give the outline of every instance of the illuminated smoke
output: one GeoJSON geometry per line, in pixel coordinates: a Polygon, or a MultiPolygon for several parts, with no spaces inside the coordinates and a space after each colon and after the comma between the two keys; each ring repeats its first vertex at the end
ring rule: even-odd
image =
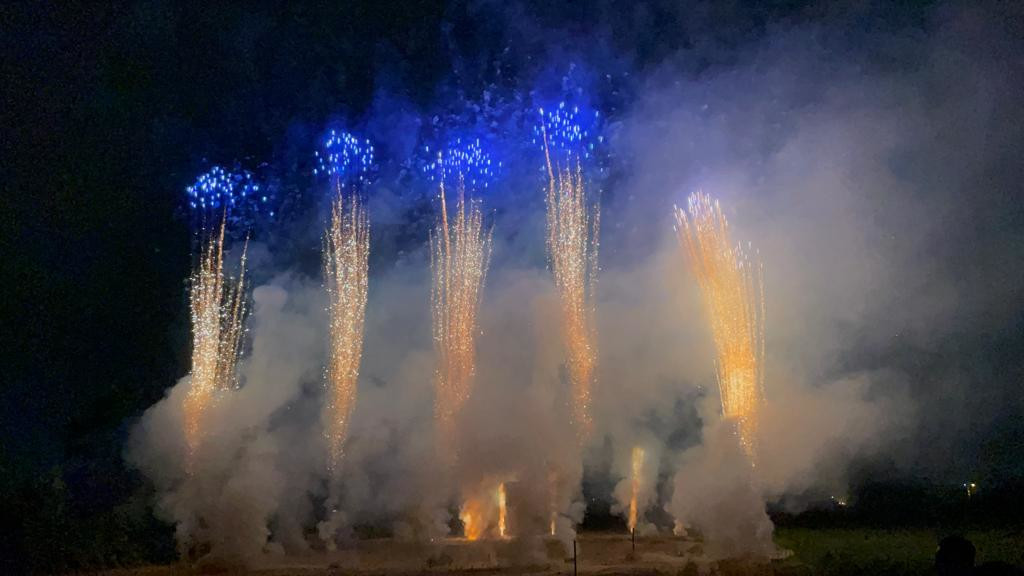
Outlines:
{"type": "Polygon", "coordinates": [[[479,540],[483,535],[486,528],[486,503],[484,499],[474,497],[466,499],[460,511],[459,517],[463,524],[464,535],[466,539],[472,541],[479,540]]]}
{"type": "Polygon", "coordinates": [[[226,277],[223,264],[224,238],[226,221],[222,220],[219,229],[201,249],[199,265],[191,274],[190,309],[193,340],[191,383],[184,401],[185,430],[190,470],[203,435],[204,417],[212,402],[216,401],[218,394],[237,387],[236,369],[240,351],[246,313],[245,288],[246,243],[241,256],[239,277],[236,282],[226,277]]]}
{"type": "Polygon", "coordinates": [[[346,204],[340,191],[333,203],[330,225],[324,237],[322,258],[325,284],[328,297],[329,331],[329,346],[326,373],[327,396],[324,408],[325,433],[328,446],[328,468],[335,473],[343,456],[344,444],[357,393],[357,386],[363,342],[365,314],[368,290],[369,225],[366,211],[354,193],[346,204]]]}
{"type": "Polygon", "coordinates": [[[561,304],[561,323],[569,378],[572,388],[572,416],[580,440],[586,438],[591,428],[591,394],[597,357],[595,341],[594,300],[598,261],[599,211],[596,205],[591,213],[587,202],[582,170],[577,157],[574,167],[571,160],[564,166],[553,166],[547,143],[546,128],[542,128],[548,177],[546,201],[547,215],[547,247],[550,265],[561,304]]]}
{"type": "Polygon", "coordinates": [[[734,246],[730,239],[728,224],[717,201],[712,202],[708,196],[699,192],[689,196],[687,210],[675,208],[677,237],[700,289],[710,326],[717,356],[716,368],[724,418],[735,421],[741,445],[753,464],[756,460],[756,441],[759,406],[763,391],[763,377],[765,304],[763,286],[763,266],[739,246],[734,246]]]}
{"type": "Polygon", "coordinates": [[[631,462],[631,493],[628,517],[628,527],[630,532],[634,532],[638,523],[638,499],[642,481],[642,476],[645,454],[644,448],[636,446],[632,449],[631,462]]]}
{"type": "Polygon", "coordinates": [[[480,201],[466,201],[464,184],[460,178],[454,216],[449,218],[444,182],[440,184],[441,217],[430,238],[433,279],[432,291],[433,339],[437,356],[435,375],[435,418],[438,425],[439,445],[450,462],[454,457],[454,430],[455,418],[471,393],[476,364],[476,338],[478,331],[478,314],[491,251],[491,232],[484,230],[480,201]]]}

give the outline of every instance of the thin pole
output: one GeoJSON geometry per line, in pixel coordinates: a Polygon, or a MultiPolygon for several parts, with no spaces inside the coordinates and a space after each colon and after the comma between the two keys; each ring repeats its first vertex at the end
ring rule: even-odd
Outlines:
{"type": "Polygon", "coordinates": [[[574,538],[573,543],[573,555],[574,573],[573,571],[574,576],[577,576],[577,548],[576,541],[574,538]]]}
{"type": "Polygon", "coordinates": [[[632,547],[632,551],[635,556],[635,547],[636,543],[635,534],[635,529],[631,531],[632,547]]]}

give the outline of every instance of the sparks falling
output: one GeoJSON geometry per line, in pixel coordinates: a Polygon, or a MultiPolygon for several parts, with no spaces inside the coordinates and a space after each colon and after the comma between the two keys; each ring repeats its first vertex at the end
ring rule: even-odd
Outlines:
{"type": "Polygon", "coordinates": [[[573,418],[580,439],[588,436],[591,426],[591,394],[597,357],[595,342],[594,299],[598,266],[599,209],[595,206],[591,214],[587,201],[581,164],[553,167],[547,143],[546,129],[542,127],[548,176],[549,180],[546,199],[547,215],[547,249],[556,287],[560,297],[562,316],[562,329],[573,399],[573,418]]]}
{"type": "Polygon", "coordinates": [[[435,417],[438,424],[441,443],[450,458],[454,453],[454,419],[470,395],[476,366],[476,337],[478,330],[478,314],[491,251],[491,232],[484,229],[483,218],[479,201],[466,201],[463,183],[460,178],[457,201],[453,218],[449,218],[446,201],[444,182],[440,184],[441,217],[431,237],[433,282],[432,291],[433,339],[438,359],[435,374],[435,417]]]}
{"type": "Polygon", "coordinates": [[[328,445],[328,468],[336,472],[341,460],[350,419],[355,402],[363,342],[365,314],[368,292],[369,225],[366,211],[354,194],[346,205],[340,192],[332,204],[331,222],[324,236],[322,259],[328,302],[330,340],[326,373],[327,401],[324,407],[325,434],[328,445]]]}
{"type": "Polygon", "coordinates": [[[645,452],[641,446],[636,446],[632,449],[631,466],[632,475],[631,480],[631,495],[628,520],[628,527],[630,532],[634,532],[638,523],[638,499],[642,477],[645,452]]]}
{"type": "Polygon", "coordinates": [[[193,341],[191,384],[184,402],[185,428],[190,466],[201,441],[204,415],[219,393],[237,387],[236,369],[240,351],[247,309],[245,299],[245,271],[247,242],[242,252],[239,277],[236,282],[226,277],[223,263],[226,220],[222,220],[219,230],[201,250],[199,265],[191,275],[190,307],[193,341]]]}
{"type": "Polygon", "coordinates": [[[709,320],[717,357],[716,367],[724,417],[735,421],[741,444],[753,464],[756,454],[755,445],[758,420],[758,412],[763,390],[763,366],[765,339],[765,306],[762,263],[752,259],[749,252],[731,243],[728,224],[718,203],[701,192],[689,196],[687,210],[676,207],[675,212],[677,237],[699,286],[709,320]]]}

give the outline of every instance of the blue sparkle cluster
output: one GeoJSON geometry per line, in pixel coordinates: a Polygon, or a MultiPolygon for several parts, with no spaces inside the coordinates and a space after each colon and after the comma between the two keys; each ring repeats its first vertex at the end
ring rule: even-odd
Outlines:
{"type": "MultiPolygon", "coordinates": [[[[446,148],[439,150],[433,160],[426,163],[423,167],[424,173],[433,181],[443,178],[445,182],[457,182],[460,175],[464,180],[465,186],[469,189],[486,189],[496,179],[498,172],[502,167],[502,162],[493,160],[491,154],[485,150],[479,138],[469,139],[460,138],[452,139],[446,148]]],[[[425,148],[427,154],[432,153],[429,146],[425,148]]]]}
{"type": "Polygon", "coordinates": [[[573,154],[588,160],[595,151],[595,147],[603,142],[603,137],[600,132],[601,117],[598,111],[586,111],[577,105],[569,105],[564,100],[555,107],[538,109],[540,120],[534,129],[533,143],[543,148],[546,134],[548,148],[555,153],[559,152],[573,154]]]}
{"type": "MultiPolygon", "coordinates": [[[[237,210],[259,210],[259,205],[266,205],[268,201],[268,194],[253,178],[253,174],[245,170],[231,171],[215,165],[207,172],[200,175],[194,183],[186,188],[190,209],[200,212],[227,210],[228,215],[237,210]]],[[[271,217],[274,211],[269,211],[271,217]]]]}
{"type": "Polygon", "coordinates": [[[317,164],[313,171],[314,175],[334,176],[349,179],[355,182],[363,183],[367,182],[370,174],[375,168],[374,159],[374,147],[368,139],[361,140],[347,132],[331,130],[325,137],[319,150],[314,152],[317,164]]]}

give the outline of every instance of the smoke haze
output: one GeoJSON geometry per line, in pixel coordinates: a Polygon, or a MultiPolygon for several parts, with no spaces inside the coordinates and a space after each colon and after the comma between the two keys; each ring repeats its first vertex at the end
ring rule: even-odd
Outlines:
{"type": "MultiPolygon", "coordinates": [[[[615,512],[625,516],[629,506],[630,453],[635,445],[645,448],[639,530],[671,530],[655,521],[667,512],[681,529],[701,531],[711,556],[774,554],[766,502],[784,499],[798,508],[802,495],[845,494],[851,463],[887,458],[902,467],[953,476],[971,466],[947,461],[948,453],[968,454],[954,407],[963,403],[979,422],[999,422],[1021,406],[1003,388],[975,398],[965,389],[963,366],[932,352],[933,365],[922,366],[921,350],[956,350],[951,341],[1011,323],[1021,301],[1020,260],[1005,261],[1005,246],[1022,246],[1018,229],[998,224],[1022,216],[1014,198],[1020,181],[1022,63],[1011,57],[1021,38],[989,12],[939,7],[921,34],[893,31],[843,38],[831,24],[773,25],[758,41],[721,54],[704,44],[632,72],[636,98],[614,116],[609,145],[615,174],[601,189],[602,239],[597,293],[598,373],[594,390],[594,434],[582,448],[569,421],[570,396],[564,370],[557,295],[544,261],[543,183],[531,165],[515,176],[517,201],[484,197],[494,228],[494,258],[483,295],[475,388],[459,419],[458,460],[452,471],[439,465],[434,440],[429,258],[425,233],[414,246],[393,249],[384,232],[427,230],[433,217],[409,206],[398,191],[369,189],[371,274],[359,390],[340,478],[337,510],[327,510],[326,448],[319,418],[326,342],[326,299],[318,276],[287,264],[290,255],[273,243],[253,248],[254,303],[240,374],[243,386],[218,398],[193,474],[186,474],[181,404],[190,382],[185,376],[141,417],[126,455],[157,486],[160,516],[176,525],[182,551],[196,545],[229,560],[256,562],[267,552],[299,553],[324,541],[342,544],[363,526],[402,538],[427,540],[448,535],[455,504],[507,481],[520,533],[546,531],[554,470],[560,538],[568,540],[585,511],[582,478],[591,469],[609,476],[615,512]],[[672,231],[671,207],[698,189],[720,199],[736,241],[753,243],[766,267],[767,372],[755,468],[748,465],[720,411],[711,340],[695,286],[672,231]],[[698,56],[708,64],[695,73],[698,56]]],[[[539,43],[552,36],[518,21],[510,36],[533,34],[539,43]]],[[[600,76],[600,61],[585,64],[600,76]]]]}

